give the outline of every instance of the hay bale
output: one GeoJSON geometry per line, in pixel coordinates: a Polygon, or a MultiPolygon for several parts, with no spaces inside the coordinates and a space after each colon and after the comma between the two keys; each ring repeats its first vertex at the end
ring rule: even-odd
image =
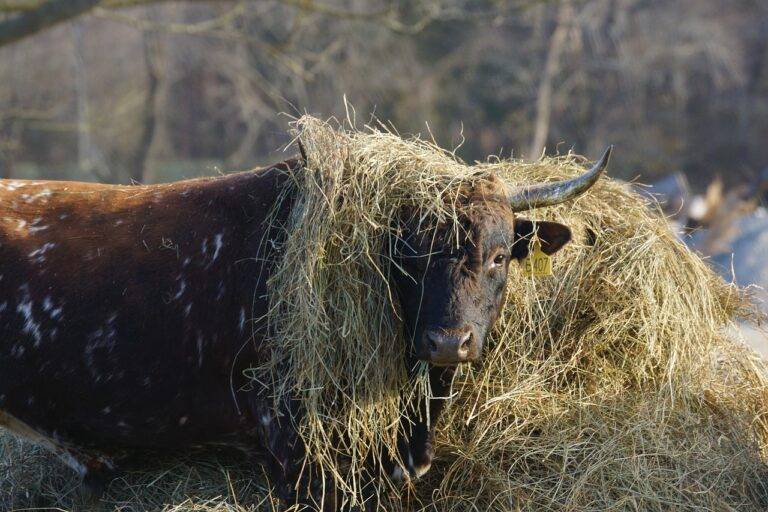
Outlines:
{"type": "MultiPolygon", "coordinates": [[[[576,201],[529,214],[532,218],[554,220],[571,226],[575,240],[555,259],[555,276],[538,280],[525,278],[517,267],[510,271],[507,306],[490,339],[484,362],[461,370],[453,383],[454,399],[441,420],[437,441],[438,463],[423,482],[416,483],[409,498],[425,505],[434,499],[439,510],[571,509],[639,508],[649,510],[673,507],[759,509],[768,505],[763,457],[768,439],[765,416],[767,395],[765,367],[726,337],[724,329],[735,319],[754,314],[748,300],[736,287],[726,284],[672,234],[657,209],[622,183],[607,178],[576,201]]],[[[287,229],[280,269],[270,281],[273,307],[269,318],[277,337],[280,383],[301,399],[309,414],[299,424],[311,460],[333,476],[355,503],[365,456],[395,452],[399,416],[409,400],[425,400],[426,374],[409,383],[402,364],[404,347],[397,320],[397,308],[387,284],[386,241],[403,206],[416,205],[447,222],[458,217],[456,197],[461,187],[494,174],[515,185],[570,177],[583,171],[583,160],[571,155],[530,164],[507,160],[494,160],[470,166],[422,139],[405,140],[387,130],[342,130],[306,116],[295,124],[311,170],[292,186],[299,198],[287,229]]],[[[404,505],[397,499],[384,505],[390,510],[404,505]]]]}

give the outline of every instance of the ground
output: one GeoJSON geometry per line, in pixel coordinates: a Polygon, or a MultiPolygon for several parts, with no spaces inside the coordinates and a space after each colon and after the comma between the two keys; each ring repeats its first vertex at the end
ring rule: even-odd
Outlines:
{"type": "Polygon", "coordinates": [[[41,510],[77,511],[86,510],[133,512],[160,510],[168,512],[249,512],[274,510],[274,502],[270,500],[269,491],[262,478],[251,478],[252,474],[246,464],[233,454],[209,453],[179,460],[161,460],[147,459],[148,467],[141,470],[129,471],[112,483],[102,500],[94,506],[85,500],[80,493],[78,477],[46,452],[8,434],[0,434],[0,511],[41,510]]]}

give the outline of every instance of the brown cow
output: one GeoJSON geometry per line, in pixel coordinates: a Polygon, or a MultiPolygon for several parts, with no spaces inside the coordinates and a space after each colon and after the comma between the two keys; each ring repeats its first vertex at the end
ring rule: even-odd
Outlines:
{"type": "MultiPolygon", "coordinates": [[[[266,312],[266,283],[275,248],[260,241],[281,236],[263,222],[291,174],[303,172],[302,160],[293,159],[262,170],[153,186],[119,186],[69,182],[0,180],[0,425],[46,445],[82,476],[86,486],[97,491],[122,461],[138,451],[173,451],[206,444],[229,445],[250,453],[268,452],[265,462],[274,485],[290,499],[304,451],[294,428],[278,418],[301,415],[297,401],[285,396],[282,411],[272,411],[270,399],[244,387],[244,370],[270,358],[268,346],[254,320],[266,312]]],[[[513,191],[495,179],[467,194],[466,238],[460,247],[440,243],[440,237],[409,235],[407,214],[402,218],[406,234],[396,242],[401,266],[410,276],[396,276],[396,286],[405,316],[406,331],[414,342],[403,363],[421,359],[434,363],[435,396],[440,396],[455,364],[479,358],[484,338],[501,310],[509,261],[526,256],[533,223],[515,217],[513,212],[562,202],[586,191],[598,178],[609,160],[607,151],[599,163],[581,178],[513,191]]],[[[424,473],[432,461],[431,432],[418,422],[400,445],[407,468],[391,467],[395,475],[424,473]]],[[[571,239],[567,227],[542,221],[537,227],[544,251],[552,254],[571,239]]],[[[292,204],[287,200],[278,215],[286,219],[292,204]]],[[[430,406],[436,419],[442,399],[430,406]]]]}

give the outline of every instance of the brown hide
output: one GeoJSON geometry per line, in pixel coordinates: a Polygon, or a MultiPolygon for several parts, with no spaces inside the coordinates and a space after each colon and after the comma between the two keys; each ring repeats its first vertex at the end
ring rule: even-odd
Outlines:
{"type": "Polygon", "coordinates": [[[134,448],[171,449],[197,444],[245,442],[256,423],[237,390],[242,386],[242,370],[263,356],[251,319],[265,310],[264,270],[256,255],[268,257],[270,234],[262,223],[295,160],[268,169],[164,185],[120,186],[68,182],[0,180],[0,413],[0,422],[9,427],[23,425],[59,445],[115,456],[134,448]]]}

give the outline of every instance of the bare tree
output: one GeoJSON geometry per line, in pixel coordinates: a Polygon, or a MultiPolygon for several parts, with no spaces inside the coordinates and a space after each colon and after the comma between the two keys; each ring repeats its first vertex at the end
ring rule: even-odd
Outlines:
{"type": "Polygon", "coordinates": [[[549,132],[551,118],[554,81],[560,69],[560,62],[571,26],[574,15],[573,8],[570,0],[563,0],[558,9],[555,28],[551,36],[537,94],[534,127],[534,134],[527,154],[528,158],[538,158],[543,152],[549,132]]]}
{"type": "Polygon", "coordinates": [[[155,137],[157,122],[158,94],[161,78],[159,61],[159,45],[156,35],[145,33],[142,37],[143,54],[146,72],[146,89],[142,106],[141,127],[135,151],[128,164],[128,168],[132,181],[141,183],[145,182],[150,175],[148,164],[151,147],[155,137]]]}
{"type": "Polygon", "coordinates": [[[83,23],[77,22],[72,25],[73,55],[73,68],[75,79],[75,88],[77,111],[78,159],[79,169],[86,175],[90,174],[98,176],[103,180],[115,179],[110,173],[105,159],[93,139],[91,116],[89,104],[90,98],[88,75],[85,58],[85,46],[83,38],[83,23]]]}

